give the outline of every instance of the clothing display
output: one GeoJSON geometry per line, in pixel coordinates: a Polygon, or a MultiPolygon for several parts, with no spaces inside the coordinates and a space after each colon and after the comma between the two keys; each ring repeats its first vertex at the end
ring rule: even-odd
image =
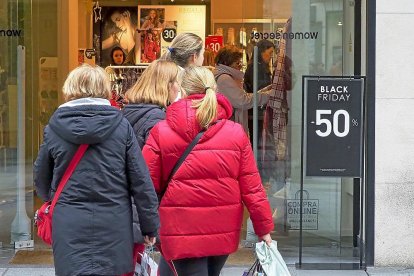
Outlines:
{"type": "Polygon", "coordinates": [[[247,35],[246,30],[243,26],[242,28],[241,26],[239,34],[240,41],[239,41],[241,46],[244,47],[248,46],[247,45],[247,35]]]}
{"type": "Polygon", "coordinates": [[[223,28],[220,27],[216,29],[216,31],[215,35],[218,36],[223,36],[224,34],[223,28]]]}
{"type": "MultiPolygon", "coordinates": [[[[276,86],[270,97],[266,112],[264,123],[264,130],[272,134],[273,141],[275,148],[275,154],[278,160],[284,160],[287,152],[287,128],[288,114],[287,91],[291,89],[291,61],[288,55],[290,56],[290,48],[288,48],[288,43],[285,38],[281,38],[279,44],[279,50],[275,64],[275,69],[273,74],[272,83],[276,86]]],[[[289,19],[285,25],[283,32],[288,34],[291,30],[291,19],[289,19]]],[[[265,157],[265,154],[261,155],[265,157]]],[[[263,150],[265,150],[264,146],[263,150]]]]}
{"type": "Polygon", "coordinates": [[[112,96],[110,101],[112,106],[116,106],[120,109],[124,107],[125,101],[125,94],[138,80],[147,66],[108,66],[104,69],[108,74],[111,82],[111,86],[112,96]]]}

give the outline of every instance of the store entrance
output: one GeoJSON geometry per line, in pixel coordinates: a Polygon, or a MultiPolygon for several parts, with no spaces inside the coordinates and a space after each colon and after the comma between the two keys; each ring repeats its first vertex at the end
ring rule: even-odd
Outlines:
{"type": "MultiPolygon", "coordinates": [[[[359,179],[347,178],[305,177],[303,188],[304,203],[302,225],[302,242],[300,242],[300,206],[299,199],[301,176],[301,165],[302,75],[335,76],[354,75],[355,39],[354,31],[355,13],[355,1],[327,0],[296,1],[285,1],[263,1],[263,5],[255,5],[256,11],[261,10],[265,19],[260,24],[252,22],[248,19],[241,23],[230,23],[226,21],[220,25],[216,22],[214,29],[219,27],[230,28],[230,24],[258,32],[269,38],[272,33],[286,34],[269,40],[275,44],[274,56],[268,66],[272,77],[269,83],[275,83],[275,89],[267,105],[257,107],[257,117],[250,116],[251,120],[257,123],[256,138],[250,128],[251,140],[256,153],[260,174],[274,213],[275,230],[272,237],[278,241],[279,249],[288,264],[342,264],[348,264],[350,268],[358,268],[363,262],[360,238],[361,198],[361,186],[359,179]]],[[[267,70],[259,49],[258,58],[258,90],[263,87],[262,70],[267,70]]],[[[246,242],[254,240],[250,223],[247,219],[246,242]]]]}

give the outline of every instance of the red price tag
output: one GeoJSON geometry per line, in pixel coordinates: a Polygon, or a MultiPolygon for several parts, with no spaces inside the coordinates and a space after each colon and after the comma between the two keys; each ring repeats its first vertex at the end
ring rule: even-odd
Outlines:
{"type": "Polygon", "coordinates": [[[216,53],[223,47],[223,36],[207,36],[205,40],[205,48],[208,49],[212,50],[215,54],[216,53]]]}

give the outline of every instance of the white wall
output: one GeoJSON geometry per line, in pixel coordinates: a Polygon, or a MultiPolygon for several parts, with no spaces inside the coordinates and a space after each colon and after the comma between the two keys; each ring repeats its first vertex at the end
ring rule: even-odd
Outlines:
{"type": "Polygon", "coordinates": [[[414,164],[414,91],[412,83],[414,76],[414,38],[413,34],[414,20],[414,0],[377,0],[376,49],[376,140],[375,148],[376,152],[375,175],[376,179],[375,218],[375,266],[382,266],[392,265],[397,266],[414,266],[414,260],[414,164]]]}

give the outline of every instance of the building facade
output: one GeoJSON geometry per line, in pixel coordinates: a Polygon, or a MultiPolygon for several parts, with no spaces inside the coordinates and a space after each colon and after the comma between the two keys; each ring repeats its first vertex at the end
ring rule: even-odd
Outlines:
{"type": "MultiPolygon", "coordinates": [[[[3,248],[11,247],[14,241],[35,239],[35,248],[44,246],[34,237],[35,230],[32,225],[33,213],[40,204],[33,188],[32,165],[42,140],[43,129],[52,113],[63,102],[61,87],[69,71],[84,62],[108,67],[113,65],[109,55],[113,47],[119,46],[134,59],[122,70],[138,70],[165,51],[175,33],[194,32],[204,38],[212,56],[221,45],[235,45],[243,51],[244,71],[252,58],[252,49],[260,39],[268,39],[276,45],[269,71],[273,72],[280,54],[289,62],[290,87],[285,91],[287,100],[286,121],[279,133],[282,138],[275,142],[277,150],[262,154],[266,149],[266,140],[257,135],[257,160],[274,214],[275,230],[272,236],[278,241],[281,253],[290,264],[331,264],[344,263],[354,267],[393,265],[410,266],[414,265],[414,253],[406,249],[411,240],[411,201],[413,169],[409,161],[411,152],[410,112],[409,74],[413,69],[409,65],[413,40],[409,35],[408,29],[413,18],[414,4],[407,0],[389,1],[351,0],[234,0],[230,1],[204,0],[114,1],[70,0],[9,0],[0,2],[0,240],[3,248]],[[363,172],[363,178],[339,177],[305,177],[301,187],[302,99],[302,79],[304,75],[323,77],[366,76],[365,97],[365,134],[363,172]],[[299,200],[302,189],[303,201],[314,209],[303,210],[302,224],[298,223],[300,209],[299,200]],[[154,51],[154,57],[148,53],[150,43],[158,43],[159,51],[154,51]],[[277,33],[293,33],[293,38],[284,40],[276,37],[277,33]],[[132,35],[128,40],[125,29],[133,29],[132,35]],[[158,21],[151,21],[151,13],[156,15],[158,21]],[[115,23],[117,15],[123,23],[115,23]],[[154,24],[150,29],[145,24],[154,24]]],[[[245,247],[254,241],[246,213],[241,242],[245,247]]],[[[263,122],[264,108],[258,107],[259,129],[263,122]]],[[[268,131],[270,136],[279,134],[268,131]]]]}

